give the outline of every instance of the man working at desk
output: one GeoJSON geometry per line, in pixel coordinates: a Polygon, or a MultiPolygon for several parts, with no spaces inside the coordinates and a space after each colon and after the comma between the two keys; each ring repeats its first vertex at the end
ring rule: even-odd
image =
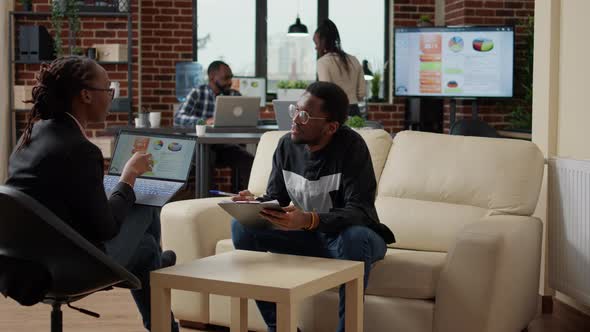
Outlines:
{"type": "MultiPolygon", "coordinates": [[[[271,173],[265,195],[258,199],[264,201],[277,199],[285,212],[264,209],[261,216],[279,228],[275,229],[246,227],[236,220],[232,221],[232,239],[236,249],[261,251],[361,261],[365,263],[364,286],[366,288],[371,265],[384,257],[387,243],[395,242],[392,232],[379,221],[375,207],[376,181],[369,151],[362,137],[350,128],[342,126],[347,117],[348,99],[346,93],[335,84],[326,82],[315,82],[308,87],[303,95],[290,111],[293,118],[291,132],[282,137],[275,151],[271,173]]],[[[256,301],[269,330],[274,332],[276,328],[276,304],[267,302],[256,301]]],[[[338,331],[344,331],[345,288],[341,285],[339,313],[340,320],[338,331]]],[[[243,190],[238,196],[233,197],[234,201],[253,200],[252,193],[243,190]]]]}
{"type": "MultiPolygon", "coordinates": [[[[213,124],[213,118],[215,110],[215,100],[218,95],[241,96],[239,92],[230,88],[232,83],[233,75],[230,66],[221,61],[213,61],[209,66],[207,70],[208,82],[191,90],[185,101],[177,111],[174,116],[174,126],[189,127],[194,128],[198,121],[202,119],[206,121],[208,125],[213,124]]],[[[215,155],[214,162],[215,167],[225,167],[229,166],[238,170],[239,178],[239,184],[241,188],[246,188],[253,161],[253,156],[242,147],[234,144],[221,144],[211,146],[215,155]]]]}

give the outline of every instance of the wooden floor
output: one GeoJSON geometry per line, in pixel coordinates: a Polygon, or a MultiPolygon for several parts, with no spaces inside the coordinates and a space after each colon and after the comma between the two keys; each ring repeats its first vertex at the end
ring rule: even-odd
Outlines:
{"type": "MultiPolygon", "coordinates": [[[[106,292],[100,292],[75,303],[75,305],[101,314],[101,318],[97,319],[80,313],[69,308],[64,307],[64,332],[74,331],[79,332],[101,332],[108,331],[145,332],[141,325],[140,318],[133,301],[128,291],[119,289],[106,292]]],[[[0,331],[23,332],[49,331],[50,306],[41,304],[30,307],[22,307],[10,299],[6,299],[0,296],[0,331]]],[[[553,316],[547,315],[538,318],[532,322],[528,330],[530,332],[584,332],[568,327],[567,322],[561,322],[553,316]]],[[[184,332],[197,332],[197,330],[187,329],[180,329],[184,332]]]]}

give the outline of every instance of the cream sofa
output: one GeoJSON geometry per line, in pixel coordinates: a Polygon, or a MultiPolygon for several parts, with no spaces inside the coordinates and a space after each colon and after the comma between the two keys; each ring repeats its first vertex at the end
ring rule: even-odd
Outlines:
{"type": "MultiPolygon", "coordinates": [[[[537,218],[531,217],[537,202],[543,171],[543,156],[534,144],[527,141],[453,136],[408,131],[397,134],[394,140],[383,130],[361,130],[361,134],[369,148],[378,184],[376,206],[381,222],[387,224],[395,234],[398,242],[390,246],[384,259],[373,266],[365,298],[365,331],[452,332],[521,331],[536,314],[541,248],[542,224],[537,218]]],[[[176,202],[166,205],[162,212],[162,233],[164,247],[177,251],[178,264],[233,249],[230,237],[230,217],[217,206],[218,197],[176,202]]],[[[229,326],[229,299],[220,296],[173,291],[173,309],[178,319],[229,326]]],[[[327,291],[306,301],[300,307],[300,326],[305,331],[334,331],[337,319],[337,292],[327,291]]],[[[263,194],[270,173],[272,156],[277,143],[283,132],[269,132],[262,137],[255,158],[249,188],[255,194],[263,194]]],[[[250,300],[249,313],[249,330],[266,331],[255,305],[250,300]]]]}

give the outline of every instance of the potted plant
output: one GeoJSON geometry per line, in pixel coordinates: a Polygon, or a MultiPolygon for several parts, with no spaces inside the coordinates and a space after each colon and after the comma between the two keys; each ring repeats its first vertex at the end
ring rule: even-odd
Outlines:
{"type": "Polygon", "coordinates": [[[204,119],[199,119],[195,127],[196,129],[196,134],[197,136],[201,136],[205,135],[206,131],[206,120],[204,119]]]}
{"type": "Polygon", "coordinates": [[[277,87],[277,100],[298,100],[300,96],[304,93],[306,88],[308,84],[306,81],[296,80],[283,80],[278,82],[277,87]]]}
{"type": "Polygon", "coordinates": [[[360,129],[364,127],[366,123],[365,119],[360,116],[356,115],[355,116],[349,117],[347,121],[346,120],[346,125],[354,129],[360,129]]]}
{"type": "Polygon", "coordinates": [[[58,57],[63,55],[63,41],[61,37],[63,24],[67,17],[69,29],[70,29],[73,43],[69,45],[70,50],[70,54],[81,53],[75,43],[77,39],[80,28],[80,24],[78,4],[76,0],[53,0],[52,3],[51,20],[52,26],[55,32],[54,39],[54,48],[56,56],[58,57]]]}
{"type": "Polygon", "coordinates": [[[371,95],[370,102],[379,102],[384,100],[380,98],[379,99],[379,94],[381,86],[381,73],[377,72],[376,71],[373,75],[373,79],[371,81],[370,85],[371,95]]]}
{"type": "Polygon", "coordinates": [[[31,12],[32,10],[32,0],[19,0],[23,8],[23,11],[27,12],[31,12]]]}
{"type": "Polygon", "coordinates": [[[421,15],[418,20],[417,22],[417,26],[420,27],[427,27],[432,26],[434,25],[429,15],[421,15]]]}
{"type": "Polygon", "coordinates": [[[524,50],[524,62],[519,73],[519,84],[522,90],[522,100],[514,102],[512,111],[508,114],[508,121],[510,124],[509,130],[515,131],[526,132],[530,133],[532,126],[532,114],[531,110],[533,93],[533,67],[534,45],[534,18],[529,16],[524,23],[525,29],[525,33],[524,37],[526,46],[524,50]]]}

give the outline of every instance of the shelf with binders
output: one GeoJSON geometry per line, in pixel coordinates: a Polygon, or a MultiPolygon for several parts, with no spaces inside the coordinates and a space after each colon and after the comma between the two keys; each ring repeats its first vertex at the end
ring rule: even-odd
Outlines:
{"type": "MultiPolygon", "coordinates": [[[[113,74],[112,78],[121,83],[121,90],[122,96],[113,100],[110,112],[117,114],[129,114],[129,125],[132,119],[134,94],[133,51],[134,44],[133,27],[133,17],[131,0],[102,0],[100,5],[80,5],[78,14],[83,24],[98,22],[104,23],[104,27],[93,27],[89,29],[102,30],[102,36],[94,37],[84,33],[79,36],[62,34],[64,42],[64,52],[73,53],[72,45],[78,45],[82,48],[94,48],[94,45],[115,44],[128,45],[119,47],[116,52],[123,55],[97,62],[113,74]],[[105,31],[117,31],[117,36],[109,37],[105,31]],[[103,43],[96,41],[88,42],[88,39],[102,39],[103,43]],[[65,48],[69,46],[69,52],[65,48]],[[109,24],[116,27],[111,28],[109,24]]],[[[9,105],[12,105],[12,113],[20,117],[30,111],[31,105],[24,104],[19,100],[26,99],[22,96],[30,95],[30,89],[34,82],[34,74],[38,69],[38,65],[53,61],[51,60],[40,60],[52,58],[45,53],[41,53],[41,45],[46,48],[46,42],[39,42],[38,52],[34,58],[35,53],[21,53],[20,36],[20,30],[22,26],[45,26],[50,33],[54,32],[51,28],[51,10],[44,9],[40,11],[32,12],[19,10],[9,12],[8,19],[9,34],[13,37],[9,39],[8,48],[9,60],[11,64],[7,73],[10,89],[9,105]],[[27,94],[17,93],[13,90],[17,87],[27,86],[27,94]],[[15,99],[19,99],[18,103],[15,99]]],[[[16,134],[20,130],[13,117],[11,128],[11,138],[14,143],[17,139],[16,134]]],[[[40,32],[34,36],[41,39],[40,32]]],[[[98,48],[95,55],[100,58],[98,48]]],[[[35,46],[29,50],[36,51],[35,46]]],[[[42,6],[38,9],[47,7],[42,6]]]]}
{"type": "MultiPolygon", "coordinates": [[[[26,60],[13,60],[12,62],[15,64],[37,64],[48,63],[52,61],[53,60],[40,60],[36,61],[26,60]]],[[[128,61],[97,61],[97,63],[103,65],[107,65],[128,64],[128,61]]]]}
{"type": "MultiPolygon", "coordinates": [[[[110,112],[113,113],[129,113],[131,109],[131,105],[130,100],[128,97],[119,97],[121,98],[116,98],[112,100],[110,112]]],[[[19,108],[12,108],[12,111],[16,113],[26,113],[30,111],[30,107],[29,109],[19,108]]]]}

